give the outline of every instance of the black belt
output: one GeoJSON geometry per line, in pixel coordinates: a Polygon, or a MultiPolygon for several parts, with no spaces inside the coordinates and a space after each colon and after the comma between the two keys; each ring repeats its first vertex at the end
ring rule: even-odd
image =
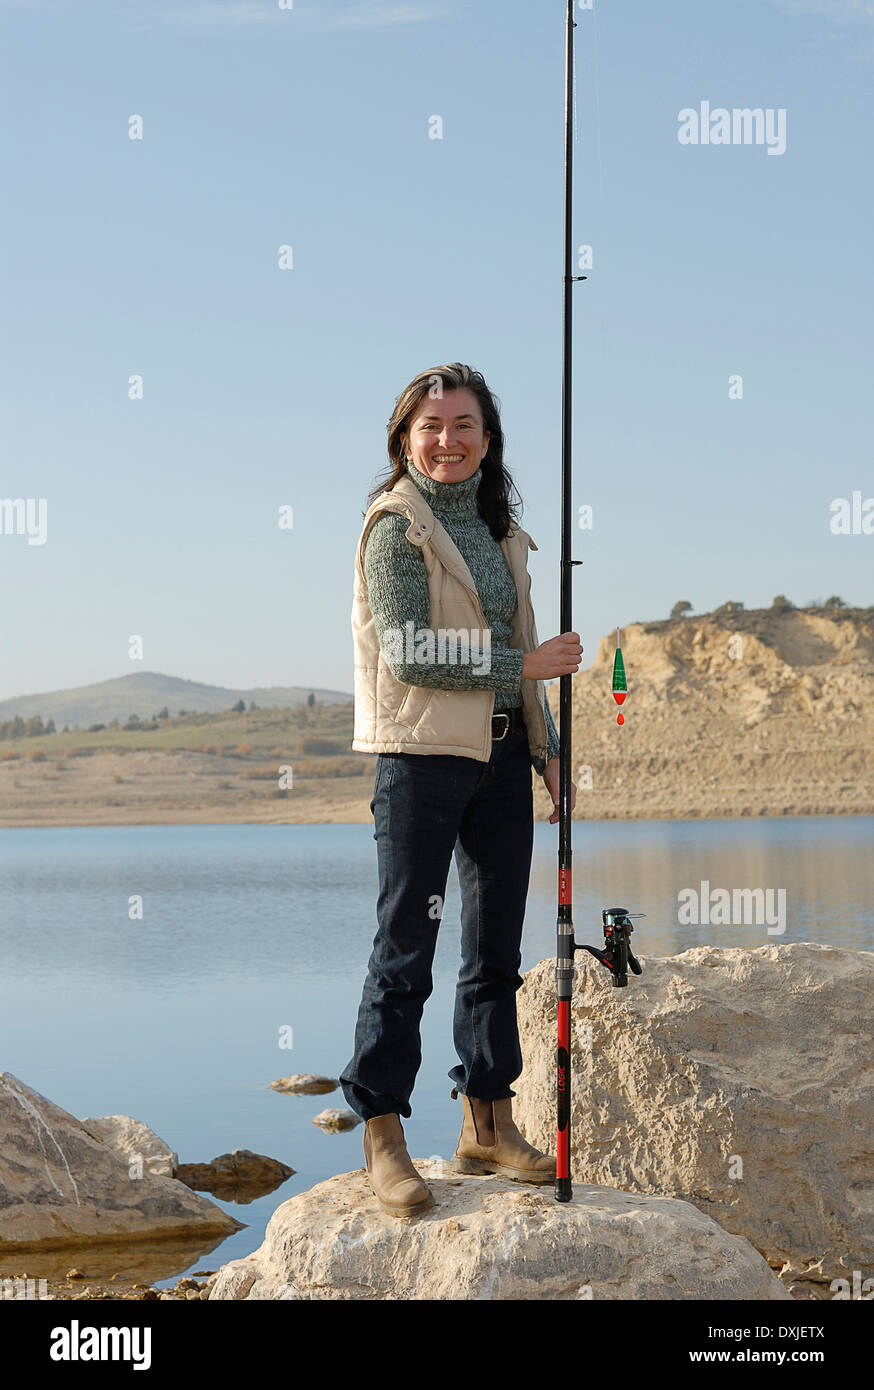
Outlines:
{"type": "Polygon", "coordinates": [[[525,723],[522,708],[518,708],[492,715],[492,741],[504,738],[510,730],[525,729],[525,723]]]}

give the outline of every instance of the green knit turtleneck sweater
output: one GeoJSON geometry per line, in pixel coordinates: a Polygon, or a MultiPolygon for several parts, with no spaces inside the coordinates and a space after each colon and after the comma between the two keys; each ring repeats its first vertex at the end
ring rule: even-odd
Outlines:
{"type": "MultiPolygon", "coordinates": [[[[364,559],[369,603],[378,637],[393,677],[404,684],[445,689],[494,689],[496,713],[521,707],[522,651],[507,645],[517,601],[516,588],[500,547],[477,511],[477,495],[482,474],[479,468],[469,479],[447,483],[430,478],[408,461],[407,472],[456,545],[470,570],[491,635],[490,670],[479,673],[475,665],[399,661],[385,649],[384,634],[389,630],[404,632],[406,623],[413,623],[413,630],[429,627],[430,611],[427,577],[421,549],[405,539],[409,521],[403,514],[381,513],[368,534],[364,559]]],[[[549,706],[545,701],[549,757],[558,757],[559,741],[549,706]]],[[[532,760],[538,774],[544,768],[539,759],[532,760]]]]}

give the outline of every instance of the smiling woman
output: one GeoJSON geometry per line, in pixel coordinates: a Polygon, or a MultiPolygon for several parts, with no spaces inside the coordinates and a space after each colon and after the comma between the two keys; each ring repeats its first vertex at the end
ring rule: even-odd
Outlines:
{"type": "Polygon", "coordinates": [[[454,853],[462,892],[462,956],[455,1003],[454,1038],[459,1064],[449,1073],[465,1113],[455,1161],[460,1173],[492,1172],[537,1185],[554,1181],[555,1161],[528,1145],[513,1124],[511,1084],[523,1069],[515,1013],[533,839],[532,764],[557,800],[558,739],[544,695],[543,680],[578,670],[582,648],[575,632],[538,644],[526,560],[535,543],[516,521],[497,405],[481,374],[458,362],[419,374],[399,396],[388,427],[389,481],[372,492],[356,554],[352,624],[355,643],[355,721],[353,749],[379,753],[372,805],[379,860],[378,926],[360,1006],[352,1058],[340,1078],[348,1103],[365,1120],[364,1151],[371,1187],[384,1211],[410,1218],[432,1204],[431,1194],[407,1154],[400,1117],[411,1115],[410,1098],[421,1061],[419,1022],[432,988],[431,970],[451,860],[454,853]],[[419,634],[460,633],[468,659],[457,660],[457,644],[393,640],[411,628],[419,634]],[[489,662],[472,659],[481,651],[487,634],[489,662]]]}
{"type": "Polygon", "coordinates": [[[391,463],[387,479],[378,482],[367,499],[371,503],[383,490],[391,490],[407,472],[408,460],[425,476],[440,482],[458,482],[470,477],[483,465],[477,497],[478,511],[496,540],[500,541],[516,517],[519,503],[510,501],[510,491],[515,488],[503,461],[504,437],[496,401],[480,375],[461,363],[419,373],[398,398],[388,426],[387,448],[391,463]]]}
{"type": "Polygon", "coordinates": [[[458,389],[421,407],[411,423],[409,436],[401,430],[399,438],[408,449],[407,462],[412,461],[421,473],[442,482],[457,482],[470,477],[475,473],[488,450],[490,434],[484,427],[482,415],[475,397],[469,389],[458,389]],[[460,406],[463,413],[452,414],[460,406]]]}

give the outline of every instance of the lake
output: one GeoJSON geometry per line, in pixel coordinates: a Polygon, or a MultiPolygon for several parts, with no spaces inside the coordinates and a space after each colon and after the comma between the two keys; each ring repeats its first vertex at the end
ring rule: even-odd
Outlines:
{"type": "MultiPolygon", "coordinates": [[[[346,1105],[341,1090],[327,1096],[285,1097],[266,1088],[271,1080],[294,1071],[338,1075],[350,1056],[355,1018],[376,922],[376,847],[370,825],[261,826],[223,825],[0,830],[0,1066],[78,1117],[124,1113],[148,1123],[186,1162],[200,1162],[239,1147],[283,1160],[297,1171],[279,1190],[246,1206],[218,1203],[248,1225],[188,1267],[213,1269],[258,1247],[271,1213],[283,1200],[329,1176],[362,1166],[362,1127],[345,1134],[326,1134],[309,1122],[323,1107],[346,1105]],[[143,920],[129,920],[129,898],[142,895],[143,920]],[[281,1028],[292,1029],[293,1049],[278,1047],[281,1028]]],[[[699,944],[755,946],[800,940],[874,950],[872,887],[874,817],[700,821],[577,822],[573,825],[576,939],[601,945],[600,907],[620,905],[648,914],[633,938],[638,955],[670,955],[699,944]],[[785,890],[785,932],[769,934],[766,923],[680,925],[679,895],[708,888],[785,890]]],[[[451,1101],[453,991],[459,948],[459,888],[453,865],[435,961],[435,986],[422,1025],[424,1061],[405,1126],[411,1155],[451,1157],[461,1126],[461,1103],[451,1101]]],[[[523,949],[523,971],[554,952],[558,827],[538,822],[523,949]]],[[[75,1260],[69,1249],[57,1258],[61,1273],[75,1260]]],[[[184,1272],[168,1259],[167,1282],[184,1272]]]]}

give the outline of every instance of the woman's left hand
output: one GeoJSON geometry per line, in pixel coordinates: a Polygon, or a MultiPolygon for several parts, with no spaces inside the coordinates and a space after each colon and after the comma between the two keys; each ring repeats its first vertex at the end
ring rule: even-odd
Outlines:
{"type": "MultiPolygon", "coordinates": [[[[559,808],[560,792],[560,761],[557,756],[547,760],[542,776],[544,782],[554,804],[554,810],[549,819],[549,823],[553,824],[558,822],[560,818],[559,808]]],[[[571,812],[574,808],[576,800],[576,785],[571,781],[571,812]]]]}

